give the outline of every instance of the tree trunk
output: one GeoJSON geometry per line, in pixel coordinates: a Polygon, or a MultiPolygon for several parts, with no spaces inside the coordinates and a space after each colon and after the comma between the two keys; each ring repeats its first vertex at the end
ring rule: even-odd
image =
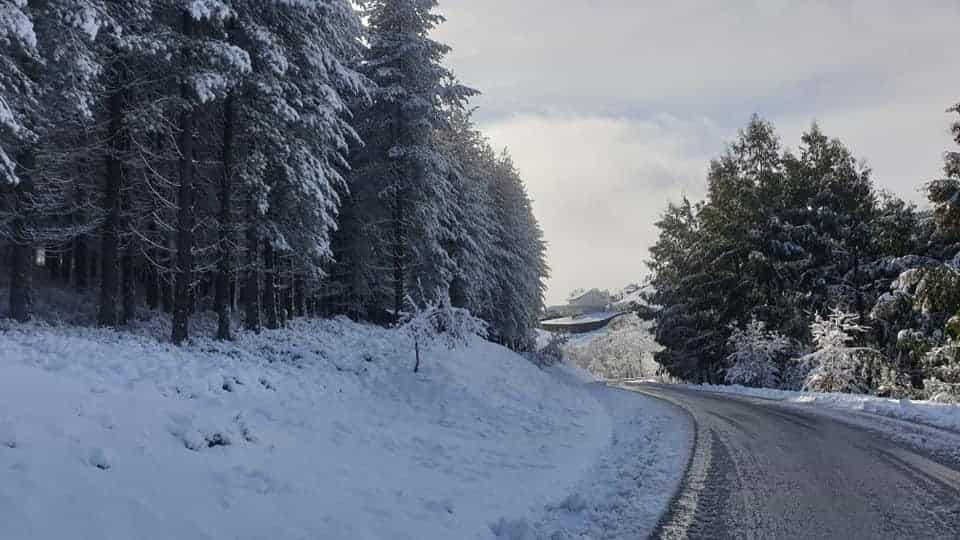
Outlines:
{"type": "Polygon", "coordinates": [[[117,295],[119,288],[119,233],[121,214],[121,196],[123,177],[122,163],[123,113],[124,102],[122,85],[124,84],[121,64],[118,60],[112,67],[113,75],[112,85],[108,99],[109,114],[108,133],[108,153],[106,163],[106,179],[104,191],[103,206],[106,216],[101,229],[101,283],[98,322],[99,326],[113,326],[117,324],[117,295]]]}
{"type": "Polygon", "coordinates": [[[394,201],[394,240],[395,244],[393,252],[394,256],[394,312],[393,317],[395,322],[398,321],[404,308],[405,295],[404,286],[405,277],[404,274],[404,241],[402,198],[399,180],[395,188],[394,201]]]}
{"type": "Polygon", "coordinates": [[[71,280],[74,250],[73,249],[73,242],[69,242],[64,246],[61,260],[60,273],[58,277],[63,284],[68,285],[71,280]]]}
{"type": "Polygon", "coordinates": [[[219,259],[215,295],[215,309],[218,315],[218,322],[217,339],[224,340],[231,340],[230,316],[231,312],[230,290],[231,262],[230,246],[232,222],[232,187],[234,108],[234,97],[231,93],[226,99],[224,105],[224,120],[222,158],[223,168],[220,186],[219,201],[220,205],[219,228],[219,259]]]}
{"type": "Polygon", "coordinates": [[[136,280],[135,247],[131,239],[126,245],[121,259],[122,275],[122,307],[123,307],[121,324],[125,325],[130,324],[136,317],[136,280]]]}
{"type": "Polygon", "coordinates": [[[263,298],[267,329],[277,329],[280,325],[277,301],[276,257],[274,248],[268,240],[264,247],[264,291],[263,298]]]}
{"type": "Polygon", "coordinates": [[[279,269],[287,269],[286,275],[280,272],[280,281],[282,285],[281,289],[282,293],[281,300],[281,304],[282,308],[280,314],[282,327],[288,327],[289,321],[293,318],[292,297],[293,292],[292,277],[292,259],[288,257],[281,257],[279,260],[279,269]]]}
{"type": "MultiPolygon", "coordinates": [[[[174,344],[181,344],[189,337],[190,293],[192,276],[194,240],[193,167],[193,156],[192,139],[194,112],[189,104],[190,90],[185,73],[189,67],[190,57],[189,51],[186,47],[181,52],[182,70],[180,86],[181,113],[179,123],[178,149],[180,154],[179,167],[177,238],[177,251],[172,340],[174,344]]],[[[183,35],[188,38],[192,35],[192,16],[185,10],[181,14],[183,35]]]]}
{"type": "Polygon", "coordinates": [[[19,165],[19,182],[14,189],[15,216],[11,223],[12,242],[11,253],[11,274],[10,278],[9,317],[19,322],[28,322],[32,316],[32,281],[35,251],[30,238],[29,224],[30,204],[28,200],[34,188],[31,176],[35,167],[33,151],[27,151],[21,157],[19,165]]]}
{"type": "MultiPolygon", "coordinates": [[[[162,308],[165,313],[172,314],[174,306],[173,291],[171,277],[169,271],[160,271],[158,280],[160,287],[162,308]]],[[[175,264],[175,256],[174,254],[175,244],[172,233],[164,233],[165,238],[166,252],[164,259],[166,262],[166,268],[172,268],[175,264]]]]}
{"type": "MultiPolygon", "coordinates": [[[[148,258],[154,262],[147,261],[147,265],[145,268],[145,301],[150,310],[156,310],[160,304],[160,298],[159,269],[153,264],[159,262],[161,254],[159,249],[151,246],[148,250],[150,254],[148,258]]],[[[156,231],[156,222],[150,223],[150,238],[157,238],[156,231]]]]}
{"type": "Polygon", "coordinates": [[[75,263],[74,276],[75,287],[77,291],[84,291],[88,285],[89,263],[87,255],[87,236],[82,234],[74,238],[74,259],[75,263]]]}
{"type": "Polygon", "coordinates": [[[294,277],[293,286],[293,291],[296,317],[307,317],[307,304],[305,280],[302,274],[297,273],[294,277]]]}
{"type": "Polygon", "coordinates": [[[416,361],[414,369],[414,373],[418,373],[420,365],[420,350],[418,338],[414,338],[415,349],[416,361]]]}
{"type": "Polygon", "coordinates": [[[259,261],[260,253],[257,226],[255,222],[256,216],[256,208],[252,194],[248,204],[248,217],[250,221],[247,226],[246,236],[247,264],[243,298],[245,306],[245,327],[247,331],[259,333],[261,329],[260,290],[259,261]]]}
{"type": "Polygon", "coordinates": [[[49,245],[45,251],[45,265],[51,281],[56,280],[59,276],[61,268],[61,255],[55,246],[49,245]]]}

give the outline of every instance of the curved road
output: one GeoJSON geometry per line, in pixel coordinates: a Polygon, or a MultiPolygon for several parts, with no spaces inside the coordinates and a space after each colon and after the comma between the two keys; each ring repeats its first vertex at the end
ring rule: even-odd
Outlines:
{"type": "Polygon", "coordinates": [[[654,536],[658,538],[779,538],[902,539],[925,538],[960,539],[960,471],[955,464],[939,463],[922,451],[898,444],[876,432],[777,403],[668,386],[642,384],[622,386],[667,400],[687,410],[696,421],[696,442],[685,480],[654,536]]]}

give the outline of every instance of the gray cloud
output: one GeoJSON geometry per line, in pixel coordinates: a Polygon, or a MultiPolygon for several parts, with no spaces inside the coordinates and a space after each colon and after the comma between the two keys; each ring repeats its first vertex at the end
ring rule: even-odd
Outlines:
{"type": "Polygon", "coordinates": [[[654,222],[667,203],[683,194],[702,196],[707,164],[754,111],[773,120],[788,146],[796,145],[800,133],[816,119],[828,134],[839,137],[872,166],[879,186],[919,201],[918,186],[939,174],[942,153],[949,147],[947,107],[960,100],[960,72],[950,54],[960,20],[960,6],[954,1],[909,2],[873,0],[792,2],[785,0],[725,2],[601,0],[441,0],[441,11],[450,19],[435,35],[455,48],[448,60],[461,79],[484,90],[478,119],[496,145],[509,145],[525,178],[550,245],[551,278],[549,297],[554,302],[575,287],[617,287],[642,277],[647,249],[655,239],[654,222]]]}

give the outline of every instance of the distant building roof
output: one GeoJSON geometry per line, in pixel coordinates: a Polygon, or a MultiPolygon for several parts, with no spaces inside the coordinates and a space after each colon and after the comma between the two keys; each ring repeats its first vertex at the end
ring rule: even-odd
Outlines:
{"type": "Polygon", "coordinates": [[[604,303],[609,302],[610,296],[607,292],[596,289],[590,289],[571,296],[568,300],[568,303],[572,305],[588,299],[594,298],[599,301],[603,301],[604,303]]]}

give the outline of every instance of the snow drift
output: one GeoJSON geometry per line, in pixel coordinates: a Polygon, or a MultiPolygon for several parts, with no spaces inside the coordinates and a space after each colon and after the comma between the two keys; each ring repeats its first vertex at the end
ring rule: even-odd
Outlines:
{"type": "Polygon", "coordinates": [[[547,374],[506,349],[476,339],[464,350],[430,352],[420,374],[412,374],[413,349],[402,334],[374,327],[336,320],[293,323],[289,329],[240,336],[231,344],[199,339],[180,349],[157,341],[153,334],[165,329],[149,321],[133,334],[86,328],[0,323],[0,538],[490,538],[502,520],[535,515],[570,492],[611,444],[611,416],[585,386],[560,369],[547,374]]]}

